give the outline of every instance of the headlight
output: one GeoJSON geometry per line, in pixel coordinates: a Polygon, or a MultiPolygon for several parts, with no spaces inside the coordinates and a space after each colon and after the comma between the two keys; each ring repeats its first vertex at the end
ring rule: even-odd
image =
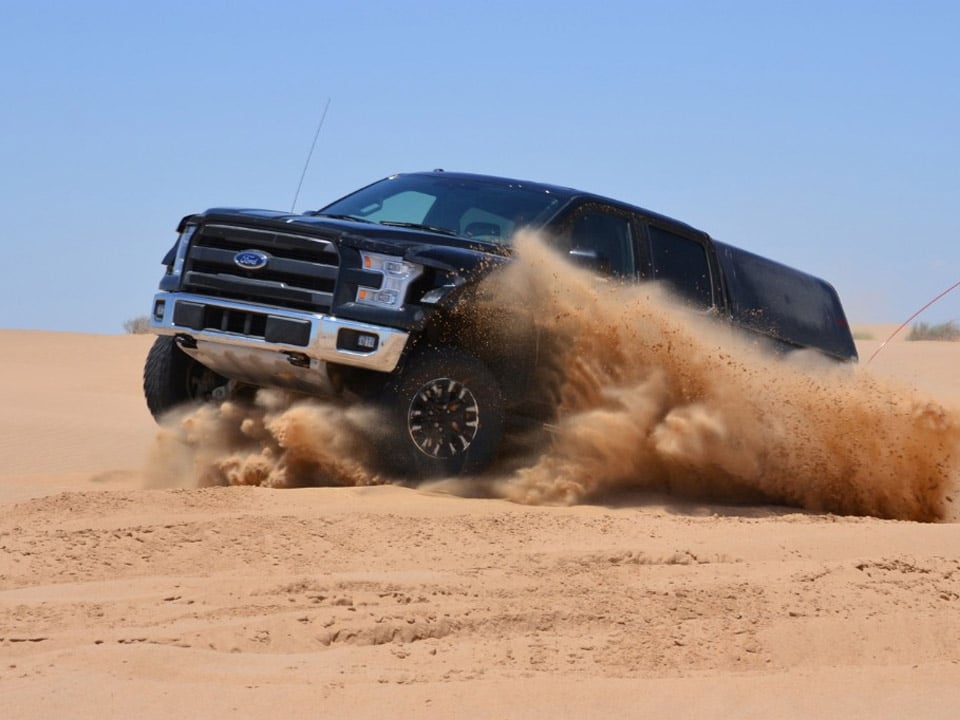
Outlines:
{"type": "Polygon", "coordinates": [[[423,266],[408,262],[399,257],[377,253],[360,251],[362,265],[365,270],[380,273],[383,278],[379,288],[358,286],[356,301],[361,304],[397,309],[402,309],[410,284],[422,274],[423,266]]]}

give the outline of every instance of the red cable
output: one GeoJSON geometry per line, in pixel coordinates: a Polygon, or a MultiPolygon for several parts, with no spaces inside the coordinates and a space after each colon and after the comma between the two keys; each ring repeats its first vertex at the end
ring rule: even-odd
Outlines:
{"type": "Polygon", "coordinates": [[[960,286],[960,281],[959,281],[942,292],[927,303],[912,315],[893,332],[874,352],[864,365],[868,365],[885,346],[905,327],[919,315],[936,302],[955,289],[960,286]]]}

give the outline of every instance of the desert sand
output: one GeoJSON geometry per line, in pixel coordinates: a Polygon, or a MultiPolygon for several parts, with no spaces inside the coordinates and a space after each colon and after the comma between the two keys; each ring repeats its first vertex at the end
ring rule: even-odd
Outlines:
{"type": "MultiPolygon", "coordinates": [[[[565,505],[527,505],[500,498],[461,497],[429,489],[394,486],[273,488],[243,486],[157,487],[148,465],[155,460],[157,428],[143,404],[139,377],[151,338],[0,330],[0,681],[3,718],[401,717],[458,718],[717,717],[955,718],[960,708],[960,526],[951,515],[935,523],[836,514],[774,504],[734,504],[635,490],[565,505]]],[[[948,407],[960,406],[960,344],[902,342],[892,342],[864,372],[911,386],[948,407]]],[[[884,336],[858,343],[864,360],[884,336]]]]}

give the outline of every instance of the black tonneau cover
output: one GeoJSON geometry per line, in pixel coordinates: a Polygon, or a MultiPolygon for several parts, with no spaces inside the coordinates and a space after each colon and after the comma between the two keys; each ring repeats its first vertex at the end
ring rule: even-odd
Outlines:
{"type": "Polygon", "coordinates": [[[857,360],[857,351],[838,296],[834,288],[823,280],[743,250],[715,241],[716,252],[726,283],[730,311],[734,322],[744,327],[762,333],[787,344],[818,349],[832,356],[845,360],[857,360]]]}

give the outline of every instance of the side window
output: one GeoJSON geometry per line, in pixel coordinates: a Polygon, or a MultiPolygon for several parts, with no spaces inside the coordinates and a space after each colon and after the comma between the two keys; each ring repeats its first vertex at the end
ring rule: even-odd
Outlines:
{"type": "Polygon", "coordinates": [[[636,272],[630,223],[627,218],[596,210],[587,210],[574,218],[570,231],[571,250],[591,252],[596,254],[597,269],[604,273],[631,276],[636,272]]]}
{"type": "Polygon", "coordinates": [[[670,284],[674,291],[697,307],[706,309],[713,305],[712,285],[708,261],[705,247],[698,242],[650,225],[649,230],[653,279],[664,281],[670,284]]]}

